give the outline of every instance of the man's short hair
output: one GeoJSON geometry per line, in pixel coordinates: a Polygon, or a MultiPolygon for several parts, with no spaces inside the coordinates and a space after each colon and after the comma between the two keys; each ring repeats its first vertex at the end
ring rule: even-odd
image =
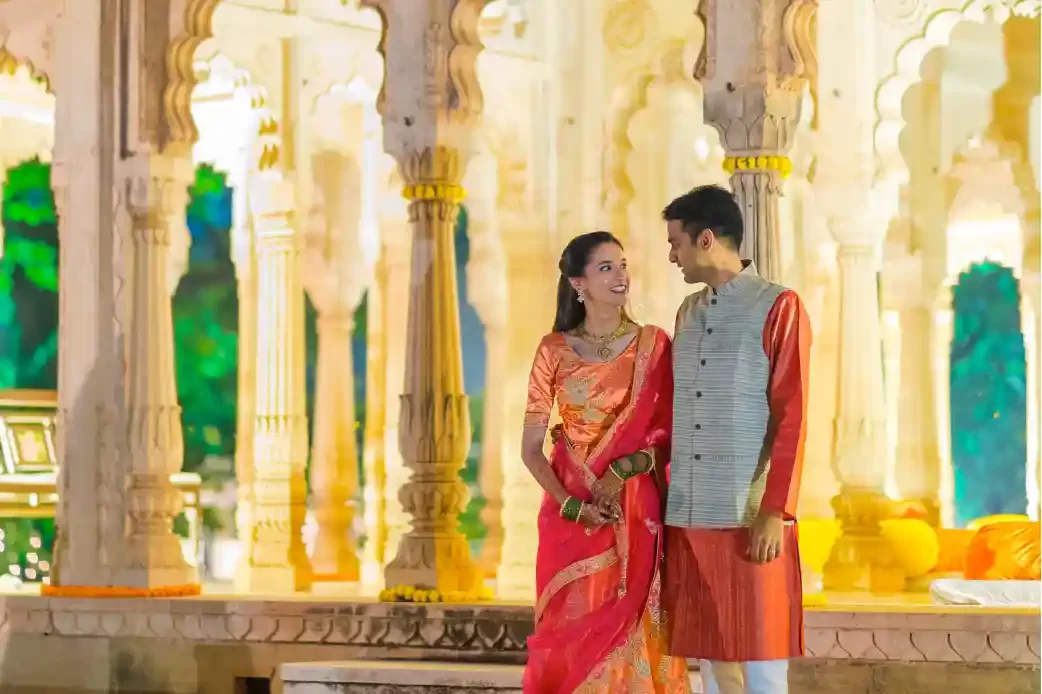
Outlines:
{"type": "Polygon", "coordinates": [[[685,232],[694,240],[704,229],[710,229],[718,239],[722,239],[737,252],[741,247],[744,234],[744,226],[740,208],[733,194],[723,187],[716,185],[704,185],[693,189],[670,202],[662,211],[662,216],[665,221],[681,221],[685,232]]]}

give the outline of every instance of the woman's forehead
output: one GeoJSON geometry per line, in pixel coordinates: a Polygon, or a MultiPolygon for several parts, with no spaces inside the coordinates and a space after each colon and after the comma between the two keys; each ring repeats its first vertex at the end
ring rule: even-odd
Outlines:
{"type": "Polygon", "coordinates": [[[623,259],[623,251],[619,246],[613,243],[604,243],[594,249],[591,253],[590,258],[590,262],[594,264],[606,262],[617,262],[623,259]]]}

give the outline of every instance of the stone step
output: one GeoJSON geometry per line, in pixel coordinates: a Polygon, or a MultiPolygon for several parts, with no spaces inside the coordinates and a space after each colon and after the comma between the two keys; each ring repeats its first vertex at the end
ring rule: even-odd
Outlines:
{"type": "MultiPolygon", "coordinates": [[[[325,662],[283,663],[279,672],[284,694],[521,694],[523,666],[437,662],[397,661],[333,661],[325,662]]],[[[701,694],[701,682],[696,672],[692,672],[692,694],[701,694]]]]}
{"type": "Polygon", "coordinates": [[[523,666],[433,662],[397,661],[336,661],[332,662],[286,663],[279,668],[284,694],[401,694],[521,694],[523,666]]]}

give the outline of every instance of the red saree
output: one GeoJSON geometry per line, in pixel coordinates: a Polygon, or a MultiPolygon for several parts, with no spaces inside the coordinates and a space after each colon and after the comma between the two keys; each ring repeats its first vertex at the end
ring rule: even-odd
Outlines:
{"type": "Polygon", "coordinates": [[[533,395],[525,422],[539,424],[549,396],[557,400],[564,426],[551,454],[551,465],[570,494],[590,502],[590,486],[617,458],[650,448],[656,451],[657,468],[652,475],[641,475],[627,481],[621,495],[622,519],[616,525],[592,529],[560,518],[558,505],[546,495],[538,516],[536,632],[528,639],[528,659],[523,686],[524,694],[573,694],[577,692],[687,693],[689,689],[686,661],[668,657],[663,637],[665,630],[659,600],[663,537],[662,514],[666,462],[669,458],[672,398],[671,341],[662,330],[649,326],[642,329],[629,348],[600,372],[595,364],[580,361],[561,335],[545,338],[533,370],[533,390],[543,394],[544,407],[532,409],[533,395]],[[585,446],[574,441],[592,433],[585,446]]]}

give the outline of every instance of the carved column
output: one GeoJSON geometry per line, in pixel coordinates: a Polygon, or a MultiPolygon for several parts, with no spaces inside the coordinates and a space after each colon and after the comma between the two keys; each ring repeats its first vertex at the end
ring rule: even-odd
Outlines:
{"type": "MultiPolygon", "coordinates": [[[[256,346],[258,309],[255,242],[253,227],[245,210],[241,216],[237,215],[233,232],[234,245],[233,256],[237,281],[238,313],[237,388],[235,471],[236,487],[236,529],[243,556],[250,557],[252,542],[252,492],[255,412],[256,408],[257,358],[256,346]]],[[[249,579],[243,572],[248,566],[248,562],[240,562],[235,582],[237,586],[249,586],[249,579]]],[[[237,197],[249,196],[245,179],[233,190],[237,197]]]]}
{"type": "Polygon", "coordinates": [[[312,447],[311,483],[315,516],[318,528],[312,559],[313,567],[319,580],[355,582],[359,579],[359,566],[352,526],[356,511],[356,497],[358,490],[358,464],[355,434],[354,381],[351,341],[354,322],[353,310],[344,305],[320,312],[317,323],[318,353],[316,376],[314,439],[312,447]]]}
{"type": "Polygon", "coordinates": [[[255,229],[257,305],[263,309],[257,315],[255,348],[257,356],[251,525],[252,544],[241,576],[246,582],[239,590],[277,594],[308,589],[313,577],[301,535],[306,509],[306,471],[308,439],[304,378],[304,296],[300,270],[300,238],[293,227],[294,190],[277,169],[277,146],[266,149],[274,159],[262,159],[261,170],[250,180],[251,202],[255,229]]]}
{"type": "Polygon", "coordinates": [[[369,270],[365,266],[359,242],[361,180],[354,160],[334,152],[324,152],[312,157],[318,205],[314,209],[313,222],[308,228],[305,255],[305,286],[318,314],[318,348],[312,456],[310,479],[318,531],[312,558],[316,579],[353,582],[359,579],[359,561],[352,527],[357,508],[358,479],[352,338],[355,311],[368,283],[369,270]]]}
{"type": "Polygon", "coordinates": [[[884,492],[887,470],[887,422],[883,383],[883,360],[877,276],[880,237],[859,234],[872,220],[830,217],[830,226],[839,243],[838,256],[841,288],[840,311],[840,357],[834,447],[834,466],[842,488],[832,504],[843,525],[843,535],[837,542],[825,571],[825,588],[839,590],[854,588],[870,577],[865,572],[871,565],[886,563],[879,545],[879,522],[889,515],[889,503],[884,492]]]}
{"type": "Polygon", "coordinates": [[[933,331],[935,307],[935,295],[931,294],[912,298],[900,311],[900,329],[901,333],[899,394],[897,424],[896,479],[901,499],[919,501],[926,509],[928,522],[935,526],[940,526],[941,458],[939,448],[934,371],[933,331]]]}
{"type": "Polygon", "coordinates": [[[183,444],[174,373],[169,264],[171,237],[184,231],[187,187],[194,175],[190,152],[197,135],[190,112],[193,71],[180,69],[209,30],[209,15],[198,1],[175,14],[166,7],[138,2],[122,8],[96,0],[65,5],[59,17],[59,63],[54,82],[62,96],[57,105],[55,188],[61,222],[59,402],[60,471],[55,571],[50,592],[60,595],[71,586],[108,586],[115,594],[198,593],[194,570],[187,565],[171,525],[182,501],[169,478],[181,469],[183,444]]]}
{"type": "Polygon", "coordinates": [[[541,337],[551,330],[555,303],[556,269],[553,254],[545,244],[546,238],[518,218],[504,219],[504,238],[507,248],[507,311],[509,316],[525,316],[524,320],[508,320],[506,324],[506,364],[501,373],[504,427],[501,448],[503,467],[503,499],[502,522],[504,530],[502,557],[497,574],[496,590],[498,599],[535,600],[535,561],[538,538],[536,513],[544,493],[520,458],[521,441],[529,375],[533,359],[541,337]]]}
{"type": "Polygon", "coordinates": [[[188,188],[195,170],[189,158],[140,155],[125,162],[128,206],[131,214],[131,263],[127,393],[128,443],[132,464],[127,476],[127,552],[124,577],[127,585],[137,587],[178,586],[194,582],[194,573],[185,562],[178,537],[172,532],[172,522],[182,508],[181,494],[172,484],[169,476],[180,471],[184,455],[180,408],[176,388],[168,255],[175,226],[184,225],[188,188]]]}
{"type": "Polygon", "coordinates": [[[399,439],[403,460],[411,475],[398,496],[413,523],[385,572],[387,583],[433,586],[443,590],[474,590],[479,578],[463,536],[457,530],[457,520],[467,494],[458,477],[471,441],[468,408],[463,386],[453,235],[463,191],[460,184],[470,152],[465,150],[473,120],[480,114],[482,100],[474,66],[481,46],[477,38],[477,21],[484,0],[435,0],[420,4],[407,0],[364,0],[381,14],[384,31],[380,48],[385,60],[385,81],[378,106],[384,122],[384,148],[397,160],[405,185],[403,195],[409,202],[409,217],[413,235],[406,374],[402,398],[399,439]],[[424,46],[419,56],[415,47],[424,46]]]}
{"type": "Polygon", "coordinates": [[[505,370],[507,310],[506,263],[497,220],[498,176],[497,159],[490,153],[484,153],[470,162],[467,179],[468,203],[467,207],[470,256],[467,267],[468,302],[474,307],[485,329],[486,360],[481,445],[478,478],[479,487],[485,503],[481,516],[486,529],[480,560],[485,576],[494,577],[499,564],[503,538],[501,518],[503,477],[501,445],[504,425],[504,400],[502,387],[505,370]]]}
{"type": "Polygon", "coordinates": [[[122,395],[126,385],[123,355],[128,320],[124,290],[128,270],[124,255],[112,252],[119,239],[112,196],[119,187],[112,166],[117,154],[106,142],[117,125],[102,106],[106,99],[114,99],[119,86],[115,71],[109,70],[102,41],[115,39],[117,28],[116,11],[107,11],[104,0],[86,0],[68,5],[57,25],[55,70],[51,82],[63,97],[56,102],[55,147],[52,180],[59,223],[59,328],[57,446],[59,466],[52,588],[117,585],[122,564],[125,508],[123,486],[128,459],[122,395]]]}
{"type": "Polygon", "coordinates": [[[832,502],[844,529],[825,568],[824,581],[827,589],[848,589],[868,583],[879,589],[891,580],[890,557],[879,535],[879,522],[890,514],[890,503],[884,492],[888,457],[886,404],[884,399],[882,340],[878,277],[881,247],[891,217],[896,208],[896,191],[873,187],[875,165],[872,132],[876,117],[874,106],[875,61],[874,10],[872,0],[855,0],[849,4],[822,3],[818,11],[818,25],[830,29],[819,33],[818,129],[822,144],[815,181],[816,200],[821,204],[831,232],[837,242],[840,285],[839,367],[833,462],[841,492],[832,502]]]}
{"type": "Polygon", "coordinates": [[[401,406],[399,401],[402,385],[405,381],[406,355],[408,351],[408,312],[401,309],[409,305],[411,289],[410,259],[413,242],[407,214],[403,204],[399,214],[387,215],[381,219],[381,264],[385,279],[381,314],[383,321],[384,371],[380,373],[383,407],[384,427],[382,431],[384,459],[384,485],[380,488],[383,514],[383,542],[379,549],[380,572],[397,553],[401,538],[408,530],[409,520],[398,494],[409,478],[409,471],[405,465],[399,441],[401,406]]]}
{"type": "Polygon", "coordinates": [[[385,260],[382,256],[377,261],[367,300],[366,353],[366,420],[364,436],[364,457],[365,485],[363,491],[363,519],[366,537],[360,572],[360,578],[364,589],[370,592],[380,590],[387,532],[384,492],[386,483],[386,457],[384,441],[386,398],[387,341],[384,311],[386,290],[388,279],[385,260]]]}
{"type": "Polygon", "coordinates": [[[725,167],[731,175],[731,184],[746,219],[742,256],[754,259],[761,274],[779,282],[783,271],[780,253],[778,207],[782,179],[793,169],[787,155],[793,143],[793,134],[800,121],[802,95],[807,79],[816,72],[812,30],[816,0],[788,0],[766,3],[759,0],[704,0],[698,9],[706,26],[704,50],[696,65],[695,75],[704,86],[704,121],[716,128],[726,152],[725,167]]]}

